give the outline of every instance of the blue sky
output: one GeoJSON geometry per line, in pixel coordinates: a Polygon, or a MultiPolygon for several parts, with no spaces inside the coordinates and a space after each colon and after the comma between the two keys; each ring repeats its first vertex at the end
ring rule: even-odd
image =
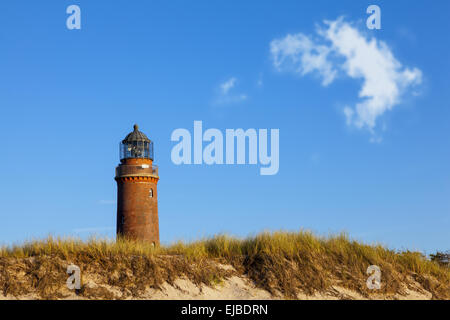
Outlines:
{"type": "Polygon", "coordinates": [[[432,6],[425,1],[132,1],[18,1],[1,1],[0,8],[0,133],[2,140],[0,163],[0,244],[8,244],[53,235],[73,235],[84,238],[92,234],[115,237],[116,189],[113,170],[119,161],[118,144],[136,123],[155,142],[155,162],[161,167],[158,193],[161,241],[166,243],[181,239],[190,240],[222,232],[244,236],[267,230],[288,230],[309,229],[321,234],[345,231],[352,237],[369,243],[380,242],[392,248],[419,250],[429,253],[450,248],[450,136],[449,43],[448,39],[450,5],[448,1],[433,2],[432,6]],[[261,176],[256,165],[174,165],[171,160],[171,133],[178,128],[193,130],[193,120],[202,120],[204,128],[280,129],[280,167],[277,175],[261,176]],[[366,8],[371,4],[379,4],[382,14],[382,30],[368,30],[366,8]],[[68,30],[66,8],[73,3],[81,7],[82,30],[68,30]],[[323,20],[336,22],[339,17],[337,31],[347,31],[361,41],[349,41],[339,38],[339,32],[324,34],[330,28],[323,20]],[[366,68],[365,53],[380,58],[382,67],[366,68]],[[322,60],[301,60],[318,51],[323,53],[322,60]],[[347,48],[362,54],[362,61],[344,53],[347,48]],[[323,85],[329,70],[336,72],[332,82],[323,85]],[[347,118],[345,110],[352,110],[353,116],[347,118]],[[374,37],[376,46],[368,45],[374,37]],[[360,95],[364,87],[368,96],[360,95]]]}

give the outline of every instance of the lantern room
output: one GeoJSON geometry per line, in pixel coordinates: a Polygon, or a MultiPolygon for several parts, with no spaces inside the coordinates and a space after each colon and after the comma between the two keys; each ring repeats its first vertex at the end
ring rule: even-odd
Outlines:
{"type": "Polygon", "coordinates": [[[138,158],[154,160],[153,142],[143,133],[139,129],[137,123],[134,126],[134,131],[128,134],[125,138],[120,144],[120,157],[121,161],[127,159],[134,158],[138,158]]]}

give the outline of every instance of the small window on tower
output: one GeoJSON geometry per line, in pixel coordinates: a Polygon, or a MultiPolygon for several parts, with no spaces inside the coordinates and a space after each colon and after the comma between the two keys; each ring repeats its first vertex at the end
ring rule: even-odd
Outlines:
{"type": "Polygon", "coordinates": [[[149,192],[149,197],[152,198],[153,198],[153,189],[150,189],[149,192]]]}

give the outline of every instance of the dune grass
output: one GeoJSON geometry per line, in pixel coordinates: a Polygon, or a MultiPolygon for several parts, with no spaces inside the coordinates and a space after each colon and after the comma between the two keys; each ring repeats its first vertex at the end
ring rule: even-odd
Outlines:
{"type": "MultiPolygon", "coordinates": [[[[121,292],[120,297],[138,296],[148,288],[160,288],[164,282],[173,283],[178,277],[185,277],[197,284],[213,285],[235,274],[246,274],[257,286],[275,294],[281,294],[288,298],[296,298],[299,292],[310,294],[325,292],[336,285],[350,289],[368,297],[376,293],[388,296],[405,293],[406,288],[413,289],[416,281],[436,299],[450,299],[450,269],[428,260],[418,252],[397,252],[380,245],[369,245],[354,241],[344,234],[325,237],[320,237],[306,231],[294,232],[266,232],[243,239],[222,235],[188,243],[178,242],[167,246],[153,247],[147,243],[118,239],[117,241],[94,239],[85,242],[75,239],[48,238],[41,241],[35,241],[0,249],[0,293],[18,296],[36,292],[41,298],[59,298],[64,296],[64,287],[67,276],[65,272],[68,264],[72,262],[81,268],[83,276],[88,275],[97,283],[118,288],[121,292]],[[378,265],[382,271],[381,290],[369,290],[366,285],[367,276],[366,271],[369,265],[378,265]],[[219,263],[233,265],[235,272],[221,268],[219,263]]],[[[78,293],[86,297],[111,299],[118,297],[100,286],[95,290],[84,286],[78,293]]]]}

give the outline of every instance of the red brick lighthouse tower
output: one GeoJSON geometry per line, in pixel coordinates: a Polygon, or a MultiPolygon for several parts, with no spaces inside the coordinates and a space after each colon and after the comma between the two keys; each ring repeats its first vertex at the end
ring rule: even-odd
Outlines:
{"type": "Polygon", "coordinates": [[[153,163],[154,156],[153,149],[153,142],[148,139],[146,135],[138,130],[138,126],[134,124],[134,131],[128,134],[120,144],[120,163],[116,170],[115,180],[117,181],[118,189],[117,212],[117,235],[130,239],[146,241],[155,245],[159,245],[159,229],[157,199],[158,168],[153,163]]]}

